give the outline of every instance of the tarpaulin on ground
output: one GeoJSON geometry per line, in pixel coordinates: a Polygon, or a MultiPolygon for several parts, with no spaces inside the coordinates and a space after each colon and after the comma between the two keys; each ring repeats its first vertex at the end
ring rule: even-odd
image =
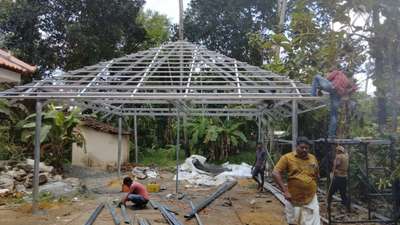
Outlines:
{"type": "MultiPolygon", "coordinates": [[[[196,185],[200,185],[213,186],[219,185],[229,180],[233,180],[237,177],[251,177],[251,166],[245,163],[237,164],[230,164],[229,162],[225,163],[218,168],[217,166],[213,165],[214,166],[207,165],[205,157],[198,155],[193,155],[186,159],[184,163],[180,165],[179,169],[178,180],[185,180],[192,184],[196,185]],[[198,168],[209,168],[212,167],[212,172],[207,172],[198,168]],[[201,166],[197,165],[199,161],[203,165],[201,166]],[[215,171],[223,171],[225,172],[215,173],[215,171]]],[[[173,179],[176,180],[176,175],[173,179]]]]}

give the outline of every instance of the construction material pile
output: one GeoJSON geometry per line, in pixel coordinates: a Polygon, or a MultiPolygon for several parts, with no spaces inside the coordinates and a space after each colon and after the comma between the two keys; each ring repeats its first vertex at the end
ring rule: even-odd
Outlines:
{"type": "MultiPolygon", "coordinates": [[[[251,177],[251,166],[245,163],[237,164],[229,164],[229,162],[225,163],[220,166],[218,166],[206,163],[206,158],[202,156],[197,155],[193,155],[186,159],[184,163],[180,165],[179,169],[178,180],[185,180],[192,184],[196,185],[215,186],[223,184],[226,181],[235,180],[235,177],[251,177]]],[[[176,175],[173,179],[176,180],[176,175]]]]}
{"type": "MultiPolygon", "coordinates": [[[[6,196],[16,194],[22,195],[31,193],[31,189],[33,185],[33,170],[34,160],[30,159],[26,159],[26,161],[19,162],[11,161],[1,161],[0,166],[0,196],[6,196]]],[[[49,192],[54,195],[58,195],[66,193],[75,192],[80,188],[80,180],[76,178],[67,178],[65,179],[60,175],[55,174],[54,167],[46,165],[42,162],[40,162],[39,167],[39,186],[40,184],[39,191],[42,192],[49,192]]]]}

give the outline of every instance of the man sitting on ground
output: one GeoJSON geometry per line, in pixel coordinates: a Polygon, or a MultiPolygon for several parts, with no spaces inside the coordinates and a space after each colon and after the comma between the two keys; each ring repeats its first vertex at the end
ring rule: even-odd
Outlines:
{"type": "Polygon", "coordinates": [[[129,177],[125,177],[123,180],[123,185],[129,187],[129,191],[128,193],[123,199],[121,203],[125,205],[127,201],[131,201],[134,205],[136,207],[140,208],[144,208],[148,202],[149,200],[149,195],[145,186],[138,182],[134,181],[129,177]]]}

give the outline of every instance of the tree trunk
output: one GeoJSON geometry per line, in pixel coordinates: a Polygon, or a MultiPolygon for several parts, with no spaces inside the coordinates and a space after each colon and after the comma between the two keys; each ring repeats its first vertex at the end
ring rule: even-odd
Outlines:
{"type": "MultiPolygon", "coordinates": [[[[382,37],[381,26],[379,20],[380,9],[377,2],[373,9],[372,14],[372,18],[374,37],[370,43],[372,51],[372,56],[375,61],[375,65],[374,76],[376,80],[383,79],[384,70],[382,46],[381,44],[383,39],[382,37]]],[[[382,135],[385,129],[386,119],[386,92],[385,88],[380,85],[377,85],[377,102],[378,116],[377,114],[378,120],[378,130],[382,135]]]]}

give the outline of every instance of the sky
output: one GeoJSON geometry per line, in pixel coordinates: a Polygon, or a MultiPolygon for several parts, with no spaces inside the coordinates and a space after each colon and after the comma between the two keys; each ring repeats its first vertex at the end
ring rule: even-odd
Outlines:
{"type": "MultiPolygon", "coordinates": [[[[173,23],[178,23],[179,19],[179,0],[146,0],[146,2],[144,6],[145,9],[150,9],[154,11],[158,11],[160,13],[168,16],[173,23]]],[[[191,0],[183,0],[184,8],[185,9],[190,1],[191,0]]]]}
{"type": "MultiPolygon", "coordinates": [[[[150,9],[154,11],[158,11],[160,13],[165,15],[174,23],[179,23],[179,0],[146,0],[144,7],[146,9],[150,9]]],[[[364,92],[366,83],[365,80],[366,74],[361,73],[359,74],[355,74],[355,78],[359,81],[359,90],[364,92]]],[[[374,95],[376,88],[372,83],[372,80],[369,80],[368,84],[367,93],[370,95],[374,95]]],[[[357,25],[361,25],[365,23],[365,19],[361,17],[356,16],[352,16],[353,18],[353,22],[357,25]]],[[[191,0],[183,0],[184,6],[184,10],[186,9],[188,4],[191,0]]],[[[335,24],[335,27],[339,28],[341,24],[335,24]]]]}

